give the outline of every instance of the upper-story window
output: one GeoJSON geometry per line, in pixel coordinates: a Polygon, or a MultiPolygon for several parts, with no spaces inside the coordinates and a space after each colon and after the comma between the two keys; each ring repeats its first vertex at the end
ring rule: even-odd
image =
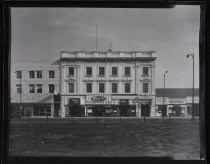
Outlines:
{"type": "Polygon", "coordinates": [[[92,93],[92,83],[86,83],[86,93],[92,93]]]}
{"type": "Polygon", "coordinates": [[[86,67],[86,76],[92,76],[92,67],[86,67]]]}
{"type": "Polygon", "coordinates": [[[17,93],[22,93],[22,85],[20,84],[16,84],[17,93]]]}
{"type": "Polygon", "coordinates": [[[68,76],[74,76],[75,74],[75,68],[73,67],[68,67],[68,76]]]}
{"type": "Polygon", "coordinates": [[[130,67],[124,67],[125,71],[125,76],[130,76],[130,67]]]}
{"type": "Polygon", "coordinates": [[[22,78],[22,72],[20,71],[16,71],[16,78],[22,78]]]}
{"type": "Polygon", "coordinates": [[[42,84],[38,84],[36,85],[37,89],[37,93],[42,93],[42,84]]]}
{"type": "Polygon", "coordinates": [[[105,93],[105,83],[99,83],[99,93],[105,93]]]}
{"type": "Polygon", "coordinates": [[[41,70],[37,70],[36,72],[37,76],[37,78],[42,78],[42,71],[41,70]]]}
{"type": "Polygon", "coordinates": [[[143,67],[143,76],[148,76],[149,74],[149,72],[148,69],[149,71],[148,67],[143,67]]]}
{"type": "Polygon", "coordinates": [[[75,91],[75,87],[74,83],[68,83],[68,93],[74,93],[75,91]]]}
{"type": "Polygon", "coordinates": [[[117,67],[112,67],[112,76],[117,76],[118,75],[118,71],[117,67]]]}
{"type": "Polygon", "coordinates": [[[105,67],[99,67],[99,76],[105,76],[105,67]]]}
{"type": "Polygon", "coordinates": [[[35,85],[33,84],[29,84],[29,93],[35,93],[35,85]]]}
{"type": "Polygon", "coordinates": [[[112,83],[112,93],[117,93],[118,91],[118,83],[112,83]]]}
{"type": "Polygon", "coordinates": [[[148,85],[149,87],[148,83],[143,83],[143,93],[148,93],[148,87],[149,89],[148,85]]]}
{"type": "Polygon", "coordinates": [[[35,71],[31,71],[33,70],[29,71],[29,78],[35,78],[35,71]]]}
{"type": "Polygon", "coordinates": [[[54,93],[55,85],[53,84],[49,84],[49,93],[54,93]]]}
{"type": "Polygon", "coordinates": [[[129,83],[125,83],[125,93],[130,93],[131,89],[131,84],[129,83]]]}
{"type": "Polygon", "coordinates": [[[54,70],[50,70],[49,73],[49,78],[54,78],[55,76],[55,71],[54,70]]]}

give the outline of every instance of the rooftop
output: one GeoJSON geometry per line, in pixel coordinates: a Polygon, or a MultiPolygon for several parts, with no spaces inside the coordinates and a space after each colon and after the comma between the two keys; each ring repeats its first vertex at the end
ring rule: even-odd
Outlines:
{"type": "Polygon", "coordinates": [[[114,58],[119,59],[153,59],[153,60],[157,58],[157,55],[155,51],[107,51],[103,52],[93,51],[78,51],[74,52],[62,51],[61,54],[61,59],[105,59],[103,58],[116,59],[114,58]]]}
{"type": "MultiPolygon", "coordinates": [[[[170,98],[185,98],[189,96],[192,96],[192,88],[164,88],[166,89],[162,88],[156,88],[156,97],[165,97],[163,96],[170,98]]],[[[195,96],[199,96],[199,88],[195,88],[194,90],[194,94],[195,96]]]]}

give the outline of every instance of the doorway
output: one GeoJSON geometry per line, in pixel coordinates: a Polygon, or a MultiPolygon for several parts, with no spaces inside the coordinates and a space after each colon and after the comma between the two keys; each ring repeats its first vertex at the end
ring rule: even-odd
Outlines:
{"type": "Polygon", "coordinates": [[[148,104],[141,104],[141,116],[144,117],[149,117],[150,115],[150,105],[148,104]]]}

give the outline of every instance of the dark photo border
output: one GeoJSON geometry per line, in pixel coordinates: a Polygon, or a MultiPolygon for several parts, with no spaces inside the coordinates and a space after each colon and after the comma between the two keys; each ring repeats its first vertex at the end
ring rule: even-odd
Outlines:
{"type": "Polygon", "coordinates": [[[193,164],[198,163],[206,163],[210,154],[208,150],[210,144],[207,139],[210,138],[208,127],[209,127],[210,113],[209,115],[210,101],[207,100],[210,98],[210,43],[210,36],[209,32],[210,28],[210,21],[208,21],[210,13],[210,6],[205,0],[201,1],[194,0],[188,1],[181,0],[173,1],[167,0],[163,1],[157,0],[148,0],[150,1],[138,0],[85,0],[82,1],[78,0],[45,0],[41,1],[35,0],[27,0],[23,1],[19,0],[3,0],[1,3],[2,18],[1,16],[1,32],[0,36],[1,40],[1,52],[0,56],[1,66],[1,70],[0,74],[2,75],[1,80],[1,106],[0,110],[1,124],[1,162],[11,164],[19,163],[23,164],[27,163],[42,163],[46,164],[51,163],[104,163],[157,163],[189,163],[193,164]],[[10,8],[13,7],[94,7],[101,8],[103,7],[114,8],[172,8],[176,5],[200,5],[200,20],[199,43],[199,51],[200,87],[199,95],[200,99],[199,103],[200,113],[200,156],[201,160],[186,161],[172,160],[169,158],[160,158],[134,157],[125,158],[101,157],[97,158],[93,157],[30,157],[22,157],[8,156],[9,118],[9,114],[8,110],[10,105],[10,64],[11,34],[11,22],[10,8]]]}

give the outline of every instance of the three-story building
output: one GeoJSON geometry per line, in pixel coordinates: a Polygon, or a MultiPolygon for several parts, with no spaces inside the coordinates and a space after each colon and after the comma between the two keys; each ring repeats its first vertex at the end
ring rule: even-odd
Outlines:
{"type": "Polygon", "coordinates": [[[76,116],[139,116],[137,117],[146,116],[155,116],[155,68],[156,52],[152,51],[144,52],[139,51],[135,52],[131,51],[127,52],[114,52],[110,51],[104,52],[68,52],[62,51],[60,58],[60,84],[61,88],[60,92],[61,96],[61,117],[76,116]]]}

